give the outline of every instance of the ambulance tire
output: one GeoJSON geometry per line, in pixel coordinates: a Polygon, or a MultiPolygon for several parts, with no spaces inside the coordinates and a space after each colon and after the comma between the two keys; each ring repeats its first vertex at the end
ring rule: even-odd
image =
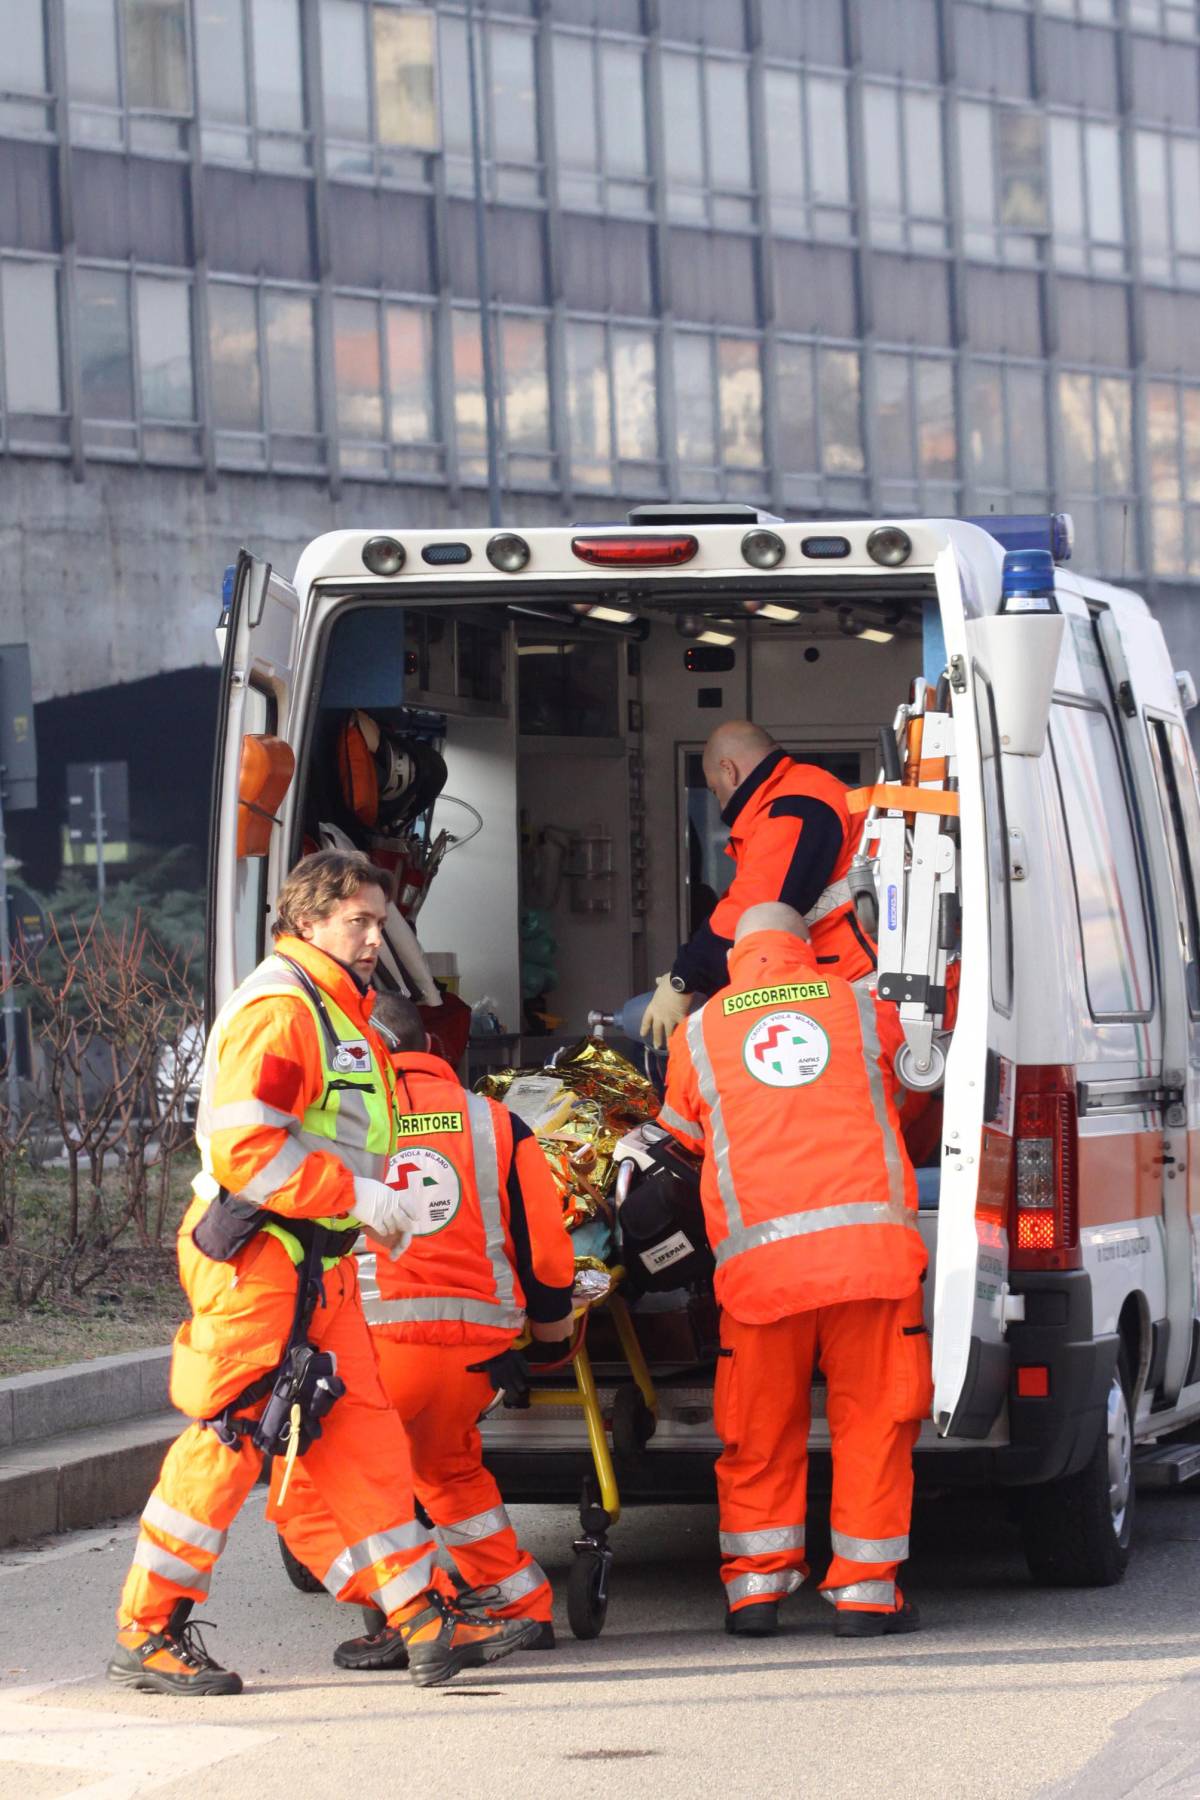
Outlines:
{"type": "Polygon", "coordinates": [[[640,1454],[654,1434],[657,1422],[654,1414],[647,1405],[637,1385],[632,1383],[618,1388],[614,1397],[611,1426],[613,1445],[619,1455],[625,1458],[633,1458],[640,1454]]]}
{"type": "Polygon", "coordinates": [[[601,1556],[585,1551],[577,1552],[568,1574],[567,1589],[567,1616],[572,1632],[577,1639],[585,1640],[599,1637],[606,1620],[608,1600],[604,1561],[601,1556]]]}
{"type": "Polygon", "coordinates": [[[1124,1578],[1131,1552],[1135,1506],[1135,1487],[1133,1478],[1132,1377],[1127,1349],[1121,1346],[1103,1426],[1088,1464],[1072,1476],[1024,1491],[1021,1523],[1026,1562],[1035,1581],[1052,1586],[1102,1587],[1114,1585],[1124,1578]]]}
{"type": "Polygon", "coordinates": [[[319,1593],[324,1591],[324,1585],[310,1570],[295,1557],[281,1534],[278,1534],[278,1542],[282,1561],[289,1580],[296,1589],[305,1593],[319,1593]]]}

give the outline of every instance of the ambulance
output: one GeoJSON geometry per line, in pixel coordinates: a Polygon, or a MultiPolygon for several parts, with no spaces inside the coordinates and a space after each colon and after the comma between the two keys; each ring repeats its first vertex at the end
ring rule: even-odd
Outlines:
{"type": "MultiPolygon", "coordinates": [[[[1197,697],[1142,598],[1072,571],[1066,519],[780,521],[747,506],[639,506],[622,522],[513,530],[385,528],[327,533],[304,549],[292,580],[244,552],[226,582],[209,891],[209,1003],[215,1010],[269,947],[273,896],[306,847],[348,839],[398,871],[404,917],[381,976],[437,1000],[436,975],[473,1007],[472,1063],[536,1064],[651,984],[729,881],[722,825],[699,768],[703,740],[722,717],[751,717],[797,758],[822,764],[858,791],[863,838],[852,881],[861,917],[879,941],[879,988],[898,1003],[905,1038],[898,1067],[934,1126],[918,1173],[936,1397],[916,1455],[921,1479],[1011,1487],[1032,1575],[1049,1581],[1104,1585],[1121,1578],[1131,1549],[1136,1481],[1183,1481],[1200,1469],[1200,799],[1186,716],[1197,697]],[[394,750],[392,840],[354,807],[354,734],[394,750]]],[[[657,1374],[658,1416],[648,1442],[620,1440],[624,1482],[644,1498],[693,1496],[714,1455],[710,1369],[685,1296],[655,1294],[634,1312],[657,1374]]],[[[487,1424],[488,1453],[509,1490],[564,1498],[588,1448],[577,1413],[502,1412],[487,1424]]],[[[602,1402],[624,1419],[617,1365],[598,1368],[602,1402]]],[[[813,1448],[829,1444],[817,1404],[813,1448]]]]}

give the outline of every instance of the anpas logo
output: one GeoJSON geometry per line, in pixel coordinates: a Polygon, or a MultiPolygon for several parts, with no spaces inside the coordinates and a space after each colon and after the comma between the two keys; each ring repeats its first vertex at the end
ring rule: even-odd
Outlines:
{"type": "Polygon", "coordinates": [[[757,1022],[744,1040],[744,1061],[749,1073],[758,1081],[775,1088],[793,1088],[811,1084],[823,1074],[830,1056],[829,1039],[820,1025],[806,1013],[791,1010],[772,1012],[757,1022]]]}
{"type": "Polygon", "coordinates": [[[415,1236],[433,1235],[445,1228],[455,1216],[461,1202],[461,1183],[454,1165],[442,1154],[424,1145],[414,1145],[396,1152],[390,1159],[386,1183],[415,1202],[417,1211],[424,1216],[412,1227],[415,1236]]]}

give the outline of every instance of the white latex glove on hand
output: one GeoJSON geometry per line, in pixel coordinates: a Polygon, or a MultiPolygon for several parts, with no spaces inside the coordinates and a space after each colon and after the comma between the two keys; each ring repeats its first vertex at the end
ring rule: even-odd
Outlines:
{"type": "Polygon", "coordinates": [[[396,1260],[408,1247],[412,1238],[414,1225],[420,1222],[420,1216],[409,1199],[384,1183],[366,1177],[354,1177],[354,1213],[370,1236],[386,1250],[392,1260],[396,1260]]]}
{"type": "Polygon", "coordinates": [[[657,1050],[666,1051],[672,1033],[688,1014],[693,997],[692,993],[680,993],[672,987],[669,972],[657,977],[656,988],[641,1020],[640,1031],[643,1038],[649,1037],[657,1050]]]}

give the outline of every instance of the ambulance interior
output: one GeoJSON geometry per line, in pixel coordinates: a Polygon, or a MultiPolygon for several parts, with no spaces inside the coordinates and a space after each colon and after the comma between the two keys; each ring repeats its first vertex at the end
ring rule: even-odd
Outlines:
{"type": "MultiPolygon", "coordinates": [[[[751,717],[797,757],[823,765],[852,787],[877,779],[880,735],[925,664],[923,633],[937,606],[928,575],[877,580],[800,577],[768,592],[659,581],[555,592],[546,581],[509,602],[464,603],[468,590],[439,580],[437,598],[352,597],[327,612],[308,740],[299,757],[305,844],[329,843],[328,827],[406,873],[391,847],[401,837],[436,869],[430,881],[407,886],[405,906],[433,972],[476,1011],[464,1071],[473,1079],[486,1066],[538,1064],[589,1029],[589,1014],[616,1014],[672,963],[677,945],[705,918],[733,875],[723,822],[700,769],[703,742],[722,718],[751,717]],[[411,805],[357,817],[347,794],[345,738],[365,729],[380,769],[397,750],[411,805]]],[[[610,1041],[634,1055],[618,1024],[604,1028],[610,1041]]]]}

